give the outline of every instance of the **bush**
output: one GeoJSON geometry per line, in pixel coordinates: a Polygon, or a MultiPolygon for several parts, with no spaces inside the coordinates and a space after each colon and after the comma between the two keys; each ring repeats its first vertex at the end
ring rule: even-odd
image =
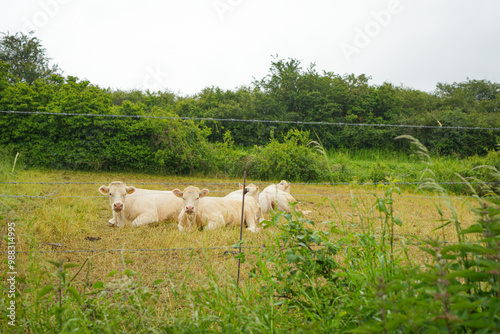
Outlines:
{"type": "Polygon", "coordinates": [[[264,147],[254,147],[253,156],[249,168],[249,175],[253,178],[265,180],[271,180],[284,179],[292,181],[304,181],[308,182],[329,179],[329,175],[328,162],[320,154],[306,145],[310,142],[308,131],[291,130],[284,136],[283,143],[273,138],[269,144],[264,147]]]}

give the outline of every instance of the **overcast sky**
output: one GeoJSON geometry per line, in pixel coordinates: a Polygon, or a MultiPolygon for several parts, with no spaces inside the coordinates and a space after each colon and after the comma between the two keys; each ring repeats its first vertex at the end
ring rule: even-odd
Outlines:
{"type": "Polygon", "coordinates": [[[68,75],[76,76],[104,88],[127,90],[134,89],[167,90],[185,95],[198,93],[207,86],[216,86],[231,90],[250,85],[254,79],[262,79],[268,72],[275,54],[280,59],[294,58],[301,61],[304,69],[314,62],[318,71],[324,70],[342,75],[352,73],[372,76],[371,84],[391,83],[425,91],[433,91],[438,82],[454,83],[474,78],[500,82],[500,1],[496,0],[278,0],[141,0],[1,0],[0,33],[36,30],[36,35],[42,42],[50,58],[68,75]]]}

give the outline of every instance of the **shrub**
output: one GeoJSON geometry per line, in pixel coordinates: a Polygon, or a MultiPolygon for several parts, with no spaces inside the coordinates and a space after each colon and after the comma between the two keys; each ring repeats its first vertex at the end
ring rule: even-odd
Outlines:
{"type": "Polygon", "coordinates": [[[283,143],[273,138],[269,144],[264,147],[255,146],[252,154],[253,157],[249,167],[249,175],[253,178],[265,180],[274,179],[284,179],[292,181],[316,181],[329,179],[327,161],[313,149],[307,146],[310,140],[308,131],[291,130],[283,137],[283,143]]]}

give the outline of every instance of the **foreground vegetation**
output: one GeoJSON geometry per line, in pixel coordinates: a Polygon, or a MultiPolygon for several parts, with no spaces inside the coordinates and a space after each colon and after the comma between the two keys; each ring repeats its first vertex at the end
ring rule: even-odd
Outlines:
{"type": "MultiPolygon", "coordinates": [[[[500,331],[500,202],[497,196],[458,198],[451,196],[430,178],[423,177],[419,190],[435,197],[417,196],[416,191],[402,191],[394,184],[379,187],[311,185],[293,185],[292,189],[304,209],[314,210],[310,216],[277,213],[268,217],[260,234],[244,233],[242,254],[230,246],[238,243],[239,229],[228,228],[204,233],[180,233],[173,224],[161,223],[139,229],[114,229],[107,226],[110,213],[108,201],[97,193],[99,184],[119,178],[130,184],[147,183],[150,188],[178,187],[182,184],[206,185],[216,194],[223,195],[236,187],[237,180],[221,183],[212,179],[171,178],[123,173],[92,173],[26,170],[4,164],[3,179],[11,182],[2,186],[2,194],[36,196],[41,197],[0,197],[3,225],[15,223],[18,249],[16,275],[16,327],[9,326],[5,312],[0,320],[2,332],[106,332],[230,333],[341,332],[364,333],[386,332],[397,333],[487,333],[500,331]],[[241,261],[241,276],[237,284],[237,260],[241,261]]],[[[5,286],[0,293],[1,310],[7,310],[11,299],[5,286]]],[[[6,261],[2,261],[1,272],[4,281],[8,278],[6,261]]],[[[433,164],[430,160],[426,176],[432,176],[433,164]]],[[[5,233],[1,243],[4,252],[8,238],[5,233]]]]}

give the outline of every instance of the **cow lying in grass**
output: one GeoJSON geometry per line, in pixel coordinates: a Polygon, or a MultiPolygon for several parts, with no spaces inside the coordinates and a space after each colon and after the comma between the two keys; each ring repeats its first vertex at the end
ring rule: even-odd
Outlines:
{"type": "Polygon", "coordinates": [[[161,221],[176,220],[183,207],[183,202],[170,191],[162,191],[142,189],[136,188],[132,186],[128,186],[124,183],[119,181],[115,181],[106,186],[101,186],[98,191],[105,195],[109,196],[113,217],[109,222],[110,226],[124,227],[125,223],[131,222],[131,226],[135,227],[161,221]]]}
{"type": "MultiPolygon", "coordinates": [[[[249,184],[245,187],[247,190],[245,197],[245,205],[252,205],[256,214],[256,221],[260,223],[263,219],[262,211],[259,200],[259,187],[253,184],[249,184]]],[[[232,192],[225,196],[225,198],[231,198],[242,201],[243,193],[243,185],[239,184],[240,189],[232,192]]]]}
{"type": "MultiPolygon", "coordinates": [[[[288,213],[292,212],[291,204],[297,202],[294,197],[290,193],[290,184],[284,180],[277,184],[273,184],[265,188],[259,195],[259,200],[262,211],[262,214],[268,213],[273,210],[276,211],[288,212],[288,213]]],[[[308,214],[312,211],[300,211],[304,214],[308,214]]],[[[296,207],[297,211],[301,210],[296,207]]]]}
{"type": "MultiPolygon", "coordinates": [[[[215,229],[230,225],[235,225],[239,226],[241,223],[242,205],[242,201],[233,198],[211,197],[206,197],[209,192],[208,188],[201,191],[198,187],[190,186],[181,191],[177,189],[172,190],[173,194],[183,200],[183,208],[178,218],[178,223],[179,230],[192,229],[207,229],[205,230],[215,229]]],[[[243,218],[248,230],[252,232],[257,232],[256,214],[252,205],[245,205],[243,218]]]]}

